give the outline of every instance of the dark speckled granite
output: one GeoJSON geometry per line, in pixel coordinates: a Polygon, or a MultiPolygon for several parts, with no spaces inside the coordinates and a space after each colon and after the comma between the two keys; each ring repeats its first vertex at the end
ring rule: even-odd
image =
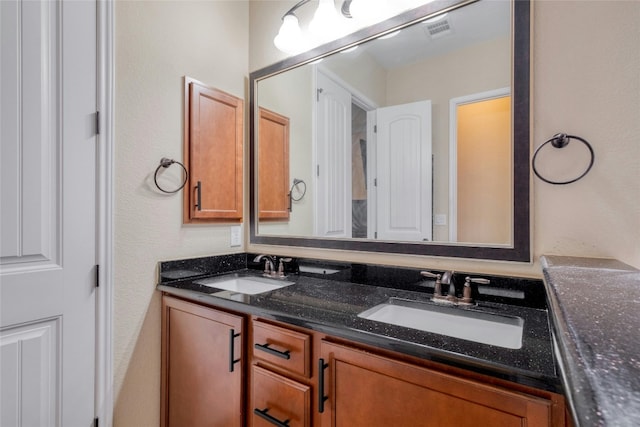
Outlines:
{"type": "MultiPolygon", "coordinates": [[[[320,266],[339,271],[333,274],[291,273],[286,278],[296,284],[255,296],[216,290],[198,283],[204,275],[201,266],[224,265],[220,271],[209,270],[210,275],[233,272],[231,266],[238,266],[237,274],[259,275],[262,267],[252,262],[254,254],[245,254],[246,265],[242,265],[242,254],[236,254],[233,262],[217,259],[161,263],[158,290],[224,308],[277,320],[359,342],[467,369],[535,387],[555,391],[560,391],[560,383],[556,371],[543,286],[540,281],[499,277],[489,277],[496,286],[479,294],[478,306],[473,308],[491,313],[521,317],[526,322],[522,348],[517,350],[507,349],[359,318],[357,314],[393,297],[429,302],[433,291],[433,281],[423,279],[419,274],[420,270],[357,264],[327,263],[310,260],[297,260],[299,265],[320,266]],[[173,270],[198,271],[198,275],[181,279],[173,270]],[[516,304],[503,304],[508,300],[516,304]]],[[[458,280],[461,287],[466,273],[461,273],[458,280]]]]}
{"type": "Polygon", "coordinates": [[[549,256],[544,256],[541,260],[550,303],[556,344],[560,355],[560,365],[568,399],[578,427],[597,426],[635,427],[640,426],[640,271],[616,260],[549,256]]]}

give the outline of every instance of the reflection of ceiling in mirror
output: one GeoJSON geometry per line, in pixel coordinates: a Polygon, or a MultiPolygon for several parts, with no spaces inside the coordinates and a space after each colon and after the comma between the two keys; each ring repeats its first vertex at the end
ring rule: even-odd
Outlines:
{"type": "Polygon", "coordinates": [[[344,55],[359,55],[366,50],[383,68],[388,69],[417,62],[453,51],[475,43],[479,43],[500,37],[508,37],[510,33],[510,2],[501,0],[483,0],[449,12],[440,19],[434,18],[406,28],[395,36],[387,39],[378,39],[372,42],[362,45],[357,49],[344,55]]]}

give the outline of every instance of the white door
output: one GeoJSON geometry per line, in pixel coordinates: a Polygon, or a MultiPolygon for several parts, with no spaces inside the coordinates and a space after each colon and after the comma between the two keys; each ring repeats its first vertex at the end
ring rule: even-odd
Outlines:
{"type": "Polygon", "coordinates": [[[91,426],[94,418],[95,345],[96,177],[96,1],[2,0],[0,4],[0,26],[2,38],[0,88],[2,94],[0,122],[1,142],[0,160],[1,164],[0,202],[1,214],[0,279],[0,426],[91,426]]]}
{"type": "Polygon", "coordinates": [[[352,164],[351,123],[351,93],[320,72],[317,72],[316,140],[316,200],[315,221],[316,235],[323,237],[352,237],[352,198],[351,175],[352,164]]]}
{"type": "Polygon", "coordinates": [[[377,238],[384,240],[415,241],[432,241],[432,186],[431,101],[418,102],[377,109],[377,238]]]}

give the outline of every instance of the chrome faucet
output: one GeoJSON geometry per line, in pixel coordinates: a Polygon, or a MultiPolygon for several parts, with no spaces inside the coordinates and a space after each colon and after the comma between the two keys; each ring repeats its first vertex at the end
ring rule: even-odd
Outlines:
{"type": "Polygon", "coordinates": [[[254,258],[253,262],[259,262],[264,259],[265,263],[265,267],[263,273],[264,276],[269,276],[269,277],[277,275],[275,268],[275,258],[270,255],[261,254],[254,258]]]}

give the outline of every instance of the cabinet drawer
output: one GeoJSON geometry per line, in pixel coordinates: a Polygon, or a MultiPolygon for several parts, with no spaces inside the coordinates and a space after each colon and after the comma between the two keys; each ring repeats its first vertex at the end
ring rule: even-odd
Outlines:
{"type": "Polygon", "coordinates": [[[254,365],[253,370],[252,383],[253,407],[250,415],[253,427],[271,427],[281,425],[285,425],[289,427],[308,427],[310,423],[311,394],[310,387],[286,378],[254,365]]]}
{"type": "Polygon", "coordinates": [[[311,374],[310,363],[310,353],[311,339],[310,335],[302,333],[254,320],[253,323],[253,342],[251,346],[254,358],[260,359],[269,363],[287,370],[295,374],[301,375],[308,378],[311,374]]]}

